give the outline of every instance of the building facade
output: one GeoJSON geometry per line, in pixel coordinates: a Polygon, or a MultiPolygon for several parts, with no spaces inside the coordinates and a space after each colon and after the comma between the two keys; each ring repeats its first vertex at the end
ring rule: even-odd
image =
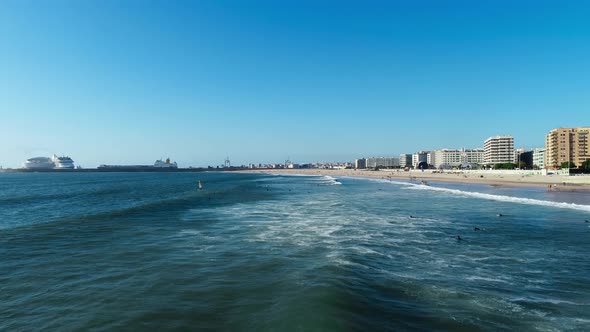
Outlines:
{"type": "Polygon", "coordinates": [[[520,151],[517,157],[517,167],[523,169],[533,169],[534,162],[533,161],[533,157],[534,151],[530,150],[532,151],[520,151]]]}
{"type": "Polygon", "coordinates": [[[545,168],[545,148],[535,148],[533,151],[533,166],[534,168],[543,169],[545,168]]]}
{"type": "Polygon", "coordinates": [[[489,165],[493,165],[501,163],[514,163],[514,138],[510,135],[501,135],[488,138],[484,143],[484,164],[489,165]]]}
{"type": "Polygon", "coordinates": [[[355,169],[363,169],[367,168],[367,160],[364,158],[360,158],[362,159],[356,159],[354,165],[355,169]]]}
{"type": "Polygon", "coordinates": [[[412,167],[412,154],[401,154],[399,158],[400,167],[403,168],[408,167],[412,167]]]}
{"type": "Polygon", "coordinates": [[[432,153],[434,157],[432,158],[434,162],[433,165],[437,168],[446,165],[453,167],[457,167],[465,163],[482,164],[484,160],[484,150],[480,148],[476,149],[448,149],[436,150],[432,153]]]}
{"type": "Polygon", "coordinates": [[[418,168],[419,164],[425,162],[429,165],[432,165],[433,154],[430,153],[432,152],[426,151],[419,151],[421,152],[414,153],[412,156],[412,167],[414,168],[418,168]]]}
{"type": "Polygon", "coordinates": [[[400,165],[399,159],[394,157],[372,157],[366,159],[366,168],[374,168],[379,167],[392,168],[399,167],[400,165]]]}
{"type": "Polygon", "coordinates": [[[514,163],[518,166],[516,166],[518,169],[520,160],[522,154],[526,152],[526,149],[522,148],[517,148],[519,149],[514,149],[514,163]]]}
{"type": "Polygon", "coordinates": [[[464,155],[465,161],[464,159],[463,163],[469,163],[480,164],[480,165],[484,163],[484,160],[485,152],[483,148],[478,148],[474,149],[468,149],[464,150],[464,155]]]}
{"type": "Polygon", "coordinates": [[[461,161],[461,155],[460,150],[446,149],[437,150],[433,151],[434,157],[434,164],[433,164],[435,168],[439,168],[446,165],[451,166],[456,166],[460,165],[461,161]]]}
{"type": "Polygon", "coordinates": [[[590,136],[590,127],[578,127],[576,128],[559,128],[551,130],[546,136],[545,167],[548,169],[560,169],[563,163],[570,162],[580,167],[585,161],[590,159],[590,146],[589,142],[590,136]]]}

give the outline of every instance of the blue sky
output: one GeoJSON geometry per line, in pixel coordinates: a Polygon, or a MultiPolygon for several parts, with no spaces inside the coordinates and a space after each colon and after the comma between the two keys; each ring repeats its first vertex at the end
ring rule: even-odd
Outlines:
{"type": "Polygon", "coordinates": [[[544,146],[544,135],[553,127],[590,126],[590,3],[582,1],[323,1],[41,1],[5,0],[0,2],[0,166],[17,167],[27,158],[40,155],[68,154],[81,166],[92,167],[102,163],[151,163],[157,158],[169,156],[183,166],[220,165],[227,154],[234,164],[284,161],[288,156],[295,162],[347,160],[365,156],[388,156],[440,148],[480,147],[487,137],[499,134],[513,134],[516,146],[530,148],[544,146]]]}

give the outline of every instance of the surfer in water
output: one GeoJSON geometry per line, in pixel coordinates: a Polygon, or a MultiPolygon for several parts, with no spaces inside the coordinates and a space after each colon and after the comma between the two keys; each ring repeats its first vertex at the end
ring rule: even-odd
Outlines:
{"type": "Polygon", "coordinates": [[[505,215],[501,214],[497,214],[497,217],[502,217],[505,215]]]}
{"type": "Polygon", "coordinates": [[[456,240],[458,241],[462,241],[463,239],[458,235],[457,234],[456,240]]]}
{"type": "Polygon", "coordinates": [[[482,230],[478,227],[474,227],[474,231],[480,231],[482,230]]]}

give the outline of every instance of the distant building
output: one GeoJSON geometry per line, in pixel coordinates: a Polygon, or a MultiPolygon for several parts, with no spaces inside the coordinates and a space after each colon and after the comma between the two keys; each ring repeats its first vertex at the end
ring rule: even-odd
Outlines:
{"type": "Polygon", "coordinates": [[[457,166],[461,164],[461,150],[443,149],[440,150],[436,150],[432,153],[434,153],[434,167],[439,168],[442,166],[457,166]]]}
{"type": "Polygon", "coordinates": [[[512,136],[508,135],[501,135],[488,138],[484,143],[484,164],[488,165],[492,165],[502,163],[514,163],[514,140],[512,136]]]}
{"type": "Polygon", "coordinates": [[[408,167],[412,167],[412,154],[401,154],[399,158],[400,167],[403,168],[408,167]]]}
{"type": "Polygon", "coordinates": [[[437,150],[433,151],[434,158],[433,159],[433,165],[437,168],[444,166],[458,167],[462,164],[468,163],[473,164],[482,164],[484,157],[484,150],[480,148],[478,149],[445,149],[437,150]]]}
{"type": "Polygon", "coordinates": [[[465,149],[464,152],[464,156],[465,160],[463,161],[464,163],[479,164],[483,164],[484,160],[485,152],[483,148],[478,148],[474,149],[465,149]]]}
{"type": "Polygon", "coordinates": [[[399,167],[400,165],[399,159],[394,157],[373,157],[371,158],[367,158],[366,161],[366,168],[374,168],[379,167],[390,168],[399,167]]]}
{"type": "Polygon", "coordinates": [[[422,163],[426,163],[431,166],[432,162],[433,156],[430,151],[419,151],[421,152],[414,153],[412,156],[412,167],[414,168],[418,168],[418,166],[422,163]]]}
{"type": "Polygon", "coordinates": [[[519,168],[518,164],[520,160],[521,154],[525,153],[527,151],[524,148],[514,149],[514,162],[519,168]]]}
{"type": "Polygon", "coordinates": [[[579,127],[575,128],[560,128],[551,130],[546,136],[545,165],[547,169],[559,169],[564,162],[573,162],[577,167],[590,158],[590,127],[579,127]]]}
{"type": "Polygon", "coordinates": [[[362,159],[356,159],[354,165],[355,169],[366,169],[367,167],[367,160],[364,158],[360,158],[362,159]]]}
{"type": "Polygon", "coordinates": [[[527,169],[532,169],[534,164],[533,157],[534,151],[524,151],[524,149],[520,149],[523,150],[519,152],[516,159],[517,167],[527,169]],[[524,163],[524,165],[521,164],[524,163]]]}
{"type": "Polygon", "coordinates": [[[544,169],[545,167],[545,148],[535,148],[533,151],[533,167],[539,168],[540,169],[544,169]]]}

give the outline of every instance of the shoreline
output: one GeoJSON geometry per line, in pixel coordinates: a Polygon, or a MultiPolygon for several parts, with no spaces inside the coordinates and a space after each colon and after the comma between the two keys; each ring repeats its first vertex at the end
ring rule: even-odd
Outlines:
{"type": "Polygon", "coordinates": [[[380,179],[389,180],[402,180],[423,182],[434,181],[452,183],[475,184],[489,185],[493,187],[544,187],[551,191],[590,192],[590,176],[576,176],[554,175],[549,176],[541,175],[532,175],[504,174],[491,172],[487,174],[463,172],[434,173],[427,171],[414,171],[383,170],[377,171],[345,169],[267,169],[261,170],[251,169],[249,170],[241,170],[233,172],[250,173],[260,173],[294,175],[339,176],[380,179]]]}

